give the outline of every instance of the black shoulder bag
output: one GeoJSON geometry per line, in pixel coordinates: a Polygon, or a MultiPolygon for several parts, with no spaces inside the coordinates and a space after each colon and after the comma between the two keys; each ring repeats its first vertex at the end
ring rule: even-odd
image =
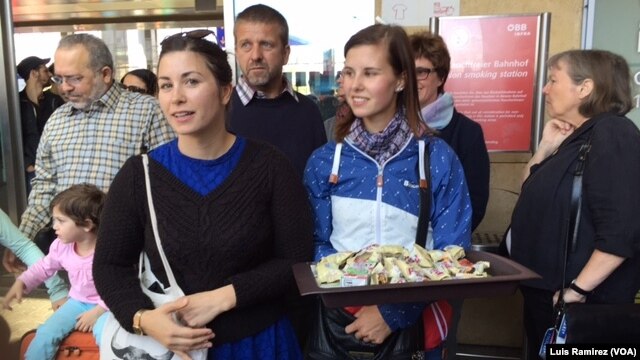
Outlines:
{"type": "MultiPolygon", "coordinates": [[[[637,343],[640,338],[640,304],[608,304],[564,303],[564,285],[555,308],[557,312],[554,327],[559,334],[566,334],[566,343],[592,343],[637,343]],[[561,329],[563,317],[565,329],[561,329]]],[[[586,143],[581,146],[573,181],[571,200],[570,224],[565,245],[565,253],[562,280],[564,284],[566,274],[567,258],[570,253],[575,251],[581,214],[582,178],[586,157],[591,147],[591,134],[586,143]]],[[[577,292],[584,291],[578,288],[577,292]]]]}
{"type": "MultiPolygon", "coordinates": [[[[311,360],[383,360],[387,359],[402,360],[418,360],[423,359],[424,345],[424,333],[422,316],[421,315],[413,326],[393,332],[388,336],[382,344],[374,344],[358,340],[354,335],[345,333],[345,327],[355,321],[355,317],[341,308],[326,308],[318,298],[317,312],[310,332],[304,359],[311,360]]],[[[420,193],[420,206],[416,236],[416,244],[425,246],[430,219],[431,203],[429,144],[425,143],[424,164],[426,183],[421,182],[419,189],[420,193]]]]}

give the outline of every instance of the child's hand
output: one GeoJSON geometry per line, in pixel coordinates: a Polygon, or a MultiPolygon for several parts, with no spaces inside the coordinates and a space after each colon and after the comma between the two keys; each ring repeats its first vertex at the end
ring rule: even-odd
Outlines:
{"type": "Polygon", "coordinates": [[[84,332],[88,332],[92,331],[93,327],[97,320],[102,314],[107,311],[97,304],[94,308],[81,314],[77,317],[77,321],[75,327],[76,330],[84,332]]]}
{"type": "Polygon", "coordinates": [[[13,299],[16,299],[17,303],[21,303],[24,290],[24,283],[20,280],[16,279],[16,280],[10,289],[7,293],[2,303],[2,308],[5,309],[12,310],[12,307],[10,305],[13,299]]]}

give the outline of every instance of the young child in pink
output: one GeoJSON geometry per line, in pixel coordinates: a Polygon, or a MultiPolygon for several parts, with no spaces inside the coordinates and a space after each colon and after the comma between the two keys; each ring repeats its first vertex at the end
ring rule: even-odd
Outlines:
{"type": "Polygon", "coordinates": [[[37,329],[36,334],[25,355],[26,360],[53,359],[59,344],[73,329],[85,332],[91,331],[98,317],[108,310],[100,298],[94,285],[92,273],[92,266],[101,210],[104,202],[105,194],[93,185],[82,184],[72,186],[55,196],[51,203],[53,218],[53,225],[57,238],[52,244],[48,254],[17,278],[14,284],[6,295],[2,304],[4,308],[11,310],[11,302],[15,299],[19,304],[24,293],[28,293],[60,270],[67,270],[70,284],[69,299],[43,324],[37,329]]]}

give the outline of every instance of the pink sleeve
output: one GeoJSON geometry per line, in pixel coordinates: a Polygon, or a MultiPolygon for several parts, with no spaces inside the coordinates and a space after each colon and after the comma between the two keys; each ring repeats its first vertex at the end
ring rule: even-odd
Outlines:
{"type": "Polygon", "coordinates": [[[100,298],[97,304],[97,305],[101,307],[105,310],[107,311],[111,311],[109,309],[102,299],[100,298]]]}
{"type": "Polygon", "coordinates": [[[30,266],[30,267],[17,278],[25,284],[25,293],[28,293],[45,281],[54,275],[57,271],[62,269],[59,261],[58,261],[60,254],[60,243],[57,238],[50,246],[49,252],[46,256],[30,266]]]}

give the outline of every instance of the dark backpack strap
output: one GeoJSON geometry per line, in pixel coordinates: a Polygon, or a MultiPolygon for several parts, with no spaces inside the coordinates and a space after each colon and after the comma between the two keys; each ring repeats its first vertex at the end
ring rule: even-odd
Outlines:
{"type": "MultiPolygon", "coordinates": [[[[581,214],[582,192],[582,177],[584,170],[585,163],[587,155],[591,148],[591,139],[593,132],[592,128],[586,142],[580,147],[578,155],[578,160],[574,174],[572,185],[571,198],[571,206],[566,239],[564,246],[564,259],[562,271],[562,285],[558,302],[556,305],[560,315],[564,308],[564,293],[567,263],[569,254],[575,251],[581,214]]],[[[559,330],[559,320],[561,316],[556,316],[556,322],[555,327],[559,330]]]]}
{"type": "Polygon", "coordinates": [[[568,241],[570,244],[569,251],[574,252],[577,242],[577,237],[581,214],[582,192],[582,176],[584,171],[585,161],[588,153],[591,147],[591,133],[586,142],[579,148],[578,161],[574,174],[571,198],[571,207],[569,233],[568,241]]]}
{"type": "Polygon", "coordinates": [[[420,206],[417,230],[415,243],[425,248],[430,220],[431,202],[431,186],[430,157],[429,142],[425,141],[424,152],[424,159],[423,163],[426,181],[421,183],[419,188],[420,198],[420,206]]]}

